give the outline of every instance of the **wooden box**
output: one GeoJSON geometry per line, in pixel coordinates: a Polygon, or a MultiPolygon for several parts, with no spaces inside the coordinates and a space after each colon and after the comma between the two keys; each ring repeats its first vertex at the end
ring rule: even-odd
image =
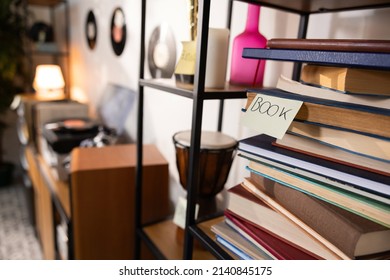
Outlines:
{"type": "MultiPolygon", "coordinates": [[[[74,259],[134,259],[135,214],[136,145],[130,144],[102,147],[104,148],[76,148],[72,151],[71,170],[71,207],[74,259]]],[[[149,223],[164,219],[171,213],[169,205],[169,178],[168,163],[154,145],[144,145],[143,160],[143,210],[142,223],[149,223]]]]}

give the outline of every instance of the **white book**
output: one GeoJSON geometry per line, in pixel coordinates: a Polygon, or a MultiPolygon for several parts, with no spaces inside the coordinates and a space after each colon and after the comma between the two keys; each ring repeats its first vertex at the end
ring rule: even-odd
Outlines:
{"type": "Polygon", "coordinates": [[[390,109],[390,98],[386,97],[371,96],[361,95],[354,95],[336,91],[334,90],[312,86],[307,85],[287,78],[282,75],[278,80],[277,84],[277,88],[282,90],[300,95],[323,99],[331,100],[348,103],[356,104],[360,105],[373,107],[386,109],[390,109]]]}

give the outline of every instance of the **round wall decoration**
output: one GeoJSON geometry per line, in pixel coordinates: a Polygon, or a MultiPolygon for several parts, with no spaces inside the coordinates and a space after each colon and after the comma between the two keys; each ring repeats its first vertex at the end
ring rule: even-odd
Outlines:
{"type": "Polygon", "coordinates": [[[91,9],[88,13],[85,28],[85,32],[88,45],[90,49],[94,49],[96,45],[97,39],[97,26],[95,16],[92,10],[91,9]]]}
{"type": "Polygon", "coordinates": [[[148,54],[148,62],[150,73],[153,78],[171,78],[174,72],[176,64],[176,47],[175,38],[173,33],[170,27],[166,24],[161,24],[154,29],[150,37],[149,41],[148,54]]]}
{"type": "Polygon", "coordinates": [[[111,23],[111,41],[113,49],[116,55],[120,56],[124,49],[126,41],[126,27],[125,16],[122,9],[120,8],[116,8],[113,13],[111,23]]]}

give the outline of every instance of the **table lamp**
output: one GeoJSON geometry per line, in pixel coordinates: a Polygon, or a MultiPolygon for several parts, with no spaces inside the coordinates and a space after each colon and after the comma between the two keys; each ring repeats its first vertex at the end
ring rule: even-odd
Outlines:
{"type": "Polygon", "coordinates": [[[50,99],[64,98],[64,88],[65,84],[61,69],[58,65],[49,64],[37,65],[33,86],[39,98],[50,99]]]}

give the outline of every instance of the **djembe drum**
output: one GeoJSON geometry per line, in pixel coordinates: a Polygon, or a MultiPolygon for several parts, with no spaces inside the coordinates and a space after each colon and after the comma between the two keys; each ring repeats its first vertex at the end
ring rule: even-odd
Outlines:
{"type": "MultiPolygon", "coordinates": [[[[212,213],[216,211],[216,195],[222,191],[227,180],[234,156],[237,145],[237,141],[233,138],[220,132],[202,131],[201,136],[199,167],[200,167],[197,203],[199,204],[199,216],[203,216],[212,213]]],[[[190,144],[191,136],[191,130],[174,133],[173,140],[175,146],[177,166],[182,187],[186,189],[187,183],[187,177],[189,165],[190,144]]]]}

